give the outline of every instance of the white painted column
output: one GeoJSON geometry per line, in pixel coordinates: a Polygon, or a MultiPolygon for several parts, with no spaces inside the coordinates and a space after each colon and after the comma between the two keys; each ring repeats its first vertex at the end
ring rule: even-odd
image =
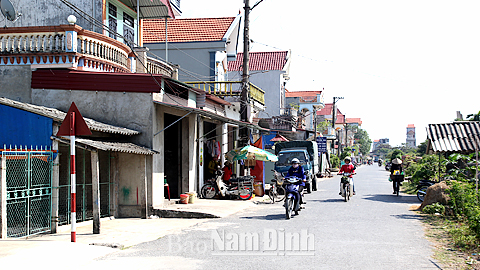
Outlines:
{"type": "Polygon", "coordinates": [[[100,234],[100,200],[99,171],[99,163],[98,152],[96,151],[91,151],[91,161],[92,179],[92,183],[93,217],[93,234],[100,234]]]}
{"type": "MultiPolygon", "coordinates": [[[[52,206],[51,229],[51,234],[57,233],[58,225],[58,220],[59,198],[59,164],[60,154],[58,151],[58,141],[54,140],[52,142],[52,151],[56,151],[57,155],[53,162],[52,181],[52,206]]],[[[59,127],[55,125],[53,128],[53,134],[57,134],[59,127]]]]}

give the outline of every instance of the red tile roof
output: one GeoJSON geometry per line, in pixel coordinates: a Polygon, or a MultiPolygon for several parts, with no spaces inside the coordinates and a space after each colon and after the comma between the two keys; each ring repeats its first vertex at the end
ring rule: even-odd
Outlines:
{"type": "MultiPolygon", "coordinates": [[[[324,108],[318,111],[317,110],[317,115],[332,115],[333,103],[327,103],[324,108]]],[[[341,113],[337,106],[336,120],[335,122],[339,124],[342,123],[344,123],[345,116],[341,113]]]]}
{"type": "MultiPolygon", "coordinates": [[[[236,17],[225,17],[223,18],[204,18],[174,19],[168,19],[168,42],[183,42],[206,41],[221,41],[236,17]]],[[[143,20],[143,43],[158,43],[165,42],[165,23],[164,19],[151,19],[147,20],[143,20]]]]}
{"type": "Polygon", "coordinates": [[[408,124],[407,128],[415,128],[414,124],[408,124]]]}
{"type": "MultiPolygon", "coordinates": [[[[277,51],[273,52],[249,52],[249,70],[258,70],[256,71],[265,70],[282,70],[287,62],[287,58],[288,52],[286,51],[277,51]]],[[[228,64],[228,71],[241,71],[243,63],[243,53],[238,53],[235,61],[230,61],[228,64]]]]}
{"type": "Polygon", "coordinates": [[[360,125],[362,124],[361,118],[346,118],[347,123],[356,123],[360,125]]]}

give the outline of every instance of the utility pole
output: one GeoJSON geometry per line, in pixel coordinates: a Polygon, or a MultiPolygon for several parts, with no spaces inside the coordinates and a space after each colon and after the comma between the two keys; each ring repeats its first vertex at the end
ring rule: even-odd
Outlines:
{"type": "MultiPolygon", "coordinates": [[[[332,115],[332,127],[335,137],[334,141],[333,139],[333,143],[335,146],[335,140],[337,140],[337,136],[335,128],[336,116],[336,102],[341,99],[344,99],[344,97],[333,97],[332,115]]],[[[337,152],[340,148],[340,144],[339,146],[337,152]]],[[[334,149],[334,147],[331,148],[334,149]]]]}
{"type": "MultiPolygon", "coordinates": [[[[241,120],[244,122],[249,122],[249,115],[248,111],[249,101],[249,40],[250,42],[249,35],[249,17],[250,11],[249,0],[244,0],[245,4],[244,9],[245,16],[244,21],[244,33],[243,40],[244,38],[243,59],[242,87],[240,108],[241,116],[241,120]]],[[[240,134],[241,139],[245,144],[248,139],[248,128],[242,128],[240,134]]]]}

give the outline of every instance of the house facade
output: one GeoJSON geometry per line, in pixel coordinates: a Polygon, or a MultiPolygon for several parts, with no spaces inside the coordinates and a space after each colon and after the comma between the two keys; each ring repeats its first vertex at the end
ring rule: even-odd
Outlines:
{"type": "MultiPolygon", "coordinates": [[[[249,71],[250,75],[249,80],[251,83],[260,88],[265,92],[265,110],[258,113],[258,118],[270,118],[282,115],[282,109],[286,109],[285,99],[286,85],[289,79],[289,74],[291,55],[289,51],[277,51],[273,52],[249,52],[249,71]]],[[[238,53],[236,60],[228,63],[228,79],[231,81],[241,81],[242,79],[243,53],[238,53]]]]}
{"type": "MultiPolygon", "coordinates": [[[[49,150],[60,154],[50,160],[52,164],[59,164],[57,173],[52,174],[51,185],[68,185],[70,178],[68,169],[69,139],[56,136],[56,128],[64,118],[56,118],[45,112],[67,112],[73,101],[84,117],[105,126],[107,130],[96,130],[92,136],[79,137],[77,167],[85,168],[82,193],[76,199],[91,202],[93,177],[91,176],[92,166],[88,166],[96,154],[104,175],[100,175],[101,183],[109,186],[110,197],[100,194],[101,200],[105,199],[96,216],[137,217],[146,217],[153,209],[163,207],[166,202],[164,183],[169,184],[171,198],[178,198],[181,193],[199,190],[206,176],[205,171],[209,141],[215,140],[222,148],[221,154],[234,147],[239,127],[259,128],[251,124],[239,121],[238,108],[232,103],[200,89],[177,80],[177,69],[171,65],[147,55],[148,49],[132,46],[133,42],[142,45],[141,31],[142,19],[174,17],[170,0],[141,1],[137,8],[131,2],[113,1],[97,6],[88,6],[93,2],[73,1],[74,6],[45,6],[45,14],[58,13],[48,19],[38,19],[34,15],[34,10],[26,12],[14,25],[0,29],[0,94],[7,99],[5,103],[15,103],[16,109],[39,107],[32,113],[53,121],[44,133],[49,150]],[[99,21],[112,22],[110,31],[95,26],[95,20],[90,28],[87,17],[78,16],[76,24],[62,24],[69,14],[75,11],[75,6],[92,12],[99,21]],[[132,25],[127,15],[133,17],[133,25],[140,28],[133,32],[133,39],[138,41],[126,40],[128,32],[122,23],[132,25]],[[109,3],[116,6],[117,27],[113,27],[113,13],[109,3]],[[115,127],[120,130],[118,134],[110,132],[115,127]],[[110,33],[116,29],[117,35],[110,37],[110,33]]],[[[8,151],[30,142],[28,137],[17,136],[19,132],[5,134],[0,145],[9,144],[8,151]]],[[[92,202],[82,207],[77,203],[77,211],[84,213],[84,220],[91,219],[94,214],[92,202]]],[[[52,200],[68,206],[69,192],[60,192],[56,195],[51,192],[52,200]]],[[[52,227],[68,224],[69,220],[54,220],[52,227]]],[[[8,112],[1,118],[11,119],[8,112]]],[[[50,212],[55,218],[55,205],[50,212]]]]}

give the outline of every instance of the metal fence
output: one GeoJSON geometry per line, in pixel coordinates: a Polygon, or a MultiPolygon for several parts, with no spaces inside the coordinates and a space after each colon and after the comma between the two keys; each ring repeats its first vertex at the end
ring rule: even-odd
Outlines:
{"type": "MultiPolygon", "coordinates": [[[[76,164],[76,222],[81,222],[93,219],[92,182],[91,159],[90,152],[86,150],[77,148],[75,156],[76,164]]],[[[71,224],[70,217],[71,210],[70,199],[71,195],[70,172],[70,160],[69,147],[60,145],[59,148],[61,154],[59,160],[60,166],[59,188],[59,200],[58,219],[59,225],[71,224]]],[[[100,173],[100,217],[110,216],[110,196],[112,186],[110,182],[110,152],[99,151],[100,173]]]]}
{"type": "Polygon", "coordinates": [[[23,237],[43,232],[50,231],[51,227],[52,191],[52,170],[54,154],[52,151],[44,150],[19,150],[15,149],[2,151],[2,156],[6,161],[6,184],[7,190],[6,194],[7,216],[7,237],[23,237]]]}

